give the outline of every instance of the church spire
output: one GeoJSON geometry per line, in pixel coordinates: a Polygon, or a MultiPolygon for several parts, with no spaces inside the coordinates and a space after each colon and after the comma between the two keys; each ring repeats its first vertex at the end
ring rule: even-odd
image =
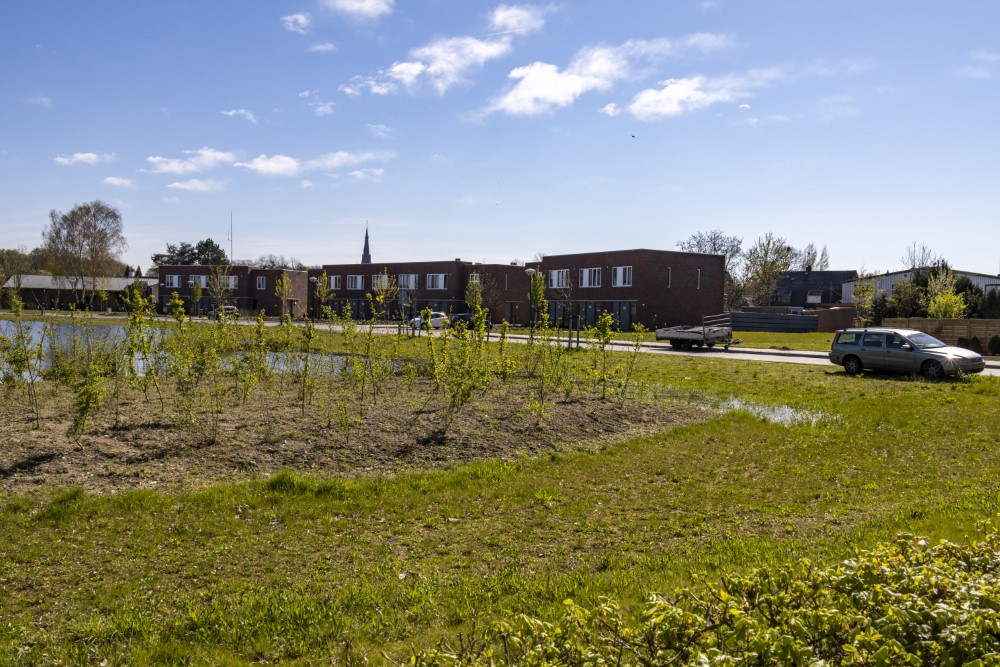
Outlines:
{"type": "Polygon", "coordinates": [[[366,224],[365,240],[364,243],[364,247],[361,262],[363,264],[371,264],[368,229],[366,224]]]}

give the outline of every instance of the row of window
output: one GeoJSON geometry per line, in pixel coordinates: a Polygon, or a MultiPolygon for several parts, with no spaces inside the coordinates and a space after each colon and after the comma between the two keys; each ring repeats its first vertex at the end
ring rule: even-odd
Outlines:
{"type": "MultiPolygon", "coordinates": [[[[440,273],[425,274],[425,287],[429,290],[443,290],[448,288],[448,274],[440,273]]],[[[419,274],[398,274],[397,279],[397,287],[404,290],[419,289],[419,274]]],[[[370,285],[372,290],[388,289],[390,285],[390,275],[384,274],[372,274],[370,285]]],[[[346,275],[346,290],[365,290],[365,275],[346,275]]],[[[342,289],[342,276],[328,276],[328,288],[335,291],[342,289]]],[[[479,275],[474,273],[469,276],[470,282],[479,281],[479,275]]]]}
{"type": "MultiPolygon", "coordinates": [[[[191,275],[187,277],[188,283],[187,287],[192,287],[196,284],[203,288],[208,288],[211,276],[205,275],[191,275]]],[[[168,288],[182,288],[182,276],[178,275],[165,275],[165,286],[168,288]]],[[[223,285],[228,289],[236,289],[238,285],[238,276],[220,276],[223,285]]]]}
{"type": "MultiPolygon", "coordinates": [[[[584,268],[579,270],[579,288],[596,288],[602,286],[602,268],[584,268]]],[[[632,266],[627,266],[612,267],[612,287],[632,287],[632,266]]],[[[549,270],[548,287],[558,289],[570,288],[570,269],[565,269],[549,270]]]]}

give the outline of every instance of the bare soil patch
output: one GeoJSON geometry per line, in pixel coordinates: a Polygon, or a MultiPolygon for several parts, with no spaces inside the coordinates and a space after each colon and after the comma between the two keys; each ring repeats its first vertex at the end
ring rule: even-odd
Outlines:
{"type": "MultiPolygon", "coordinates": [[[[110,403],[92,418],[79,441],[67,435],[73,417],[73,396],[64,388],[46,385],[40,397],[42,419],[38,429],[28,410],[26,397],[17,391],[3,393],[0,420],[0,493],[13,494],[79,486],[92,493],[107,494],[139,489],[177,490],[262,477],[283,469],[321,476],[394,473],[415,469],[439,469],[479,459],[535,456],[553,451],[596,448],[705,418],[690,406],[659,401],[631,400],[624,404],[585,397],[551,403],[541,424],[525,407],[530,399],[523,388],[491,390],[463,408],[445,431],[441,430],[446,402],[427,385],[396,380],[374,406],[367,404],[363,419],[346,430],[314,400],[303,413],[291,388],[275,394],[264,411],[259,400],[242,404],[234,396],[218,417],[218,429],[211,429],[211,413],[201,405],[191,426],[183,427],[172,409],[172,396],[166,394],[164,411],[155,397],[134,396],[121,402],[117,426],[110,403]]],[[[352,407],[352,416],[360,417],[360,405],[352,407]]]]}

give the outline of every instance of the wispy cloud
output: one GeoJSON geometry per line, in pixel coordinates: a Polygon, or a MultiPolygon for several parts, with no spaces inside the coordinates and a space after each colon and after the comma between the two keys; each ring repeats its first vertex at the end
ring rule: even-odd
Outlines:
{"type": "Polygon", "coordinates": [[[380,168],[366,168],[364,169],[355,170],[347,174],[352,178],[359,181],[381,181],[384,174],[384,169],[380,168]]]}
{"type": "Polygon", "coordinates": [[[151,173],[162,173],[178,175],[197,173],[225,164],[231,164],[235,159],[234,154],[206,147],[195,150],[181,151],[186,157],[181,159],[156,156],[147,157],[146,161],[152,165],[151,173]]]}
{"type": "Polygon", "coordinates": [[[337,47],[334,44],[326,42],[327,43],[320,43],[311,45],[307,50],[311,53],[334,53],[337,51],[337,47]]]}
{"type": "Polygon", "coordinates": [[[222,181],[211,180],[191,179],[186,181],[169,183],[167,187],[171,189],[193,192],[206,193],[225,190],[225,185],[222,181]]]}
{"type": "Polygon", "coordinates": [[[327,8],[356,19],[362,19],[366,20],[377,19],[392,12],[394,8],[395,0],[321,0],[321,4],[327,8]]]}
{"type": "MultiPolygon", "coordinates": [[[[616,82],[634,76],[637,63],[647,61],[679,56],[691,50],[706,52],[729,48],[732,42],[727,36],[698,33],[679,40],[660,39],[654,40],[631,40],[618,46],[594,46],[581,50],[564,70],[551,63],[537,62],[512,70],[508,76],[517,82],[508,92],[497,98],[488,106],[487,113],[497,111],[516,116],[528,116],[542,114],[573,104],[579,97],[590,92],[608,91],[616,82]]],[[[603,113],[615,110],[606,106],[603,113]]]]}
{"type": "Polygon", "coordinates": [[[968,54],[970,62],[954,71],[955,75],[963,78],[978,79],[992,79],[998,66],[1000,66],[1000,52],[977,51],[968,54]]]}
{"type": "Polygon", "coordinates": [[[312,23],[312,16],[307,12],[302,12],[281,17],[281,21],[284,28],[289,31],[303,35],[307,34],[308,30],[312,23]]]}
{"type": "Polygon", "coordinates": [[[110,176],[103,179],[102,183],[110,186],[132,189],[136,188],[132,180],[125,178],[110,176]]]}
{"type": "Polygon", "coordinates": [[[371,76],[356,76],[340,88],[345,94],[356,95],[366,91],[372,94],[385,95],[405,90],[416,93],[425,83],[442,95],[455,85],[467,82],[471,73],[484,67],[487,63],[511,52],[515,35],[528,33],[542,29],[548,9],[529,6],[501,5],[490,14],[489,27],[499,31],[485,39],[472,36],[444,37],[410,51],[408,60],[396,62],[371,76]]]}
{"type": "Polygon", "coordinates": [[[44,96],[33,96],[26,100],[28,104],[45,108],[52,108],[54,105],[53,101],[51,98],[44,96]]]}
{"type": "Polygon", "coordinates": [[[234,110],[221,111],[222,114],[231,117],[240,117],[255,125],[258,123],[257,119],[252,112],[244,109],[232,109],[234,110]]]}
{"type": "Polygon", "coordinates": [[[315,115],[323,117],[334,113],[335,102],[322,99],[318,90],[308,90],[299,93],[299,97],[305,101],[306,105],[312,109],[315,115]]]}
{"type": "Polygon", "coordinates": [[[108,153],[78,152],[68,156],[57,156],[54,160],[58,165],[69,166],[80,164],[85,164],[90,165],[112,161],[116,158],[114,153],[108,153]]]}
{"type": "Polygon", "coordinates": [[[393,131],[389,126],[382,124],[367,124],[367,128],[371,134],[378,138],[387,139],[392,137],[393,131]]]}
{"type": "Polygon", "coordinates": [[[344,151],[338,151],[307,160],[303,160],[285,155],[268,156],[263,154],[247,162],[238,162],[234,165],[265,176],[296,176],[304,172],[313,171],[333,171],[347,167],[351,167],[371,162],[387,161],[395,157],[395,153],[384,151],[363,151],[355,153],[344,151]]]}

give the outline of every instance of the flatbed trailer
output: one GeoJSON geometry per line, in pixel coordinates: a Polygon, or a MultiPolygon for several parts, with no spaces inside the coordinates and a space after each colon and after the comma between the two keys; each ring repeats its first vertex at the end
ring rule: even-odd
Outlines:
{"type": "Polygon", "coordinates": [[[674,349],[683,350],[706,347],[712,348],[719,344],[726,349],[741,342],[732,338],[732,330],[731,319],[728,314],[724,313],[719,315],[704,316],[701,326],[679,326],[660,328],[656,328],[656,340],[668,340],[674,349]]]}

